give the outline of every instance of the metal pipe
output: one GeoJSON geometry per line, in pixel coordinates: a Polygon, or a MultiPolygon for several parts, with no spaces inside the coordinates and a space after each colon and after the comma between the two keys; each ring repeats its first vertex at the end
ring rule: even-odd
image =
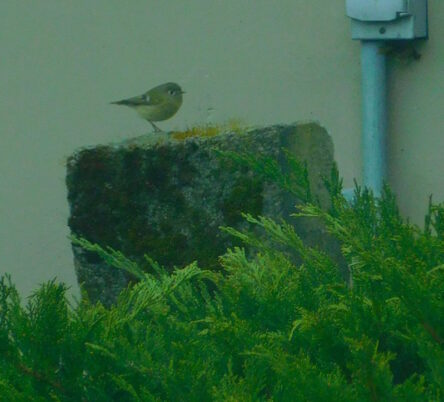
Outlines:
{"type": "Polygon", "coordinates": [[[363,184],[371,189],[376,196],[380,196],[386,175],[386,143],[387,121],[386,56],[380,51],[385,41],[379,41],[363,40],[361,51],[362,85],[362,109],[363,113],[362,128],[363,184]]]}

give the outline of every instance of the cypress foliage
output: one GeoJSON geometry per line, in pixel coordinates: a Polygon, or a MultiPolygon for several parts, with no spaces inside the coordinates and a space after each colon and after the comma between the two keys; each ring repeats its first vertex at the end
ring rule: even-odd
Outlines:
{"type": "Polygon", "coordinates": [[[311,195],[304,166],[297,166],[287,179],[270,164],[261,164],[255,169],[277,180],[307,202],[299,206],[295,215],[321,219],[330,233],[337,238],[351,272],[351,283],[345,283],[336,262],[319,249],[306,247],[289,223],[248,215],[243,218],[264,230],[239,232],[231,228],[222,228],[242,241],[245,247],[227,250],[220,258],[222,272],[210,272],[193,264],[169,274],[147,256],[152,272],[146,273],[116,250],[102,248],[83,239],[71,238],[74,243],[97,253],[115,268],[129,271],[136,280],[110,309],[89,302],[85,297],[73,307],[68,304],[65,285],[51,281],[42,285],[24,305],[8,275],[0,279],[0,400],[9,401],[437,401],[444,399],[444,206],[430,203],[423,230],[400,217],[393,194],[386,188],[378,200],[367,190],[356,187],[354,204],[348,204],[340,194],[341,184],[336,169],[326,182],[332,201],[329,211],[323,210],[311,195]]]}

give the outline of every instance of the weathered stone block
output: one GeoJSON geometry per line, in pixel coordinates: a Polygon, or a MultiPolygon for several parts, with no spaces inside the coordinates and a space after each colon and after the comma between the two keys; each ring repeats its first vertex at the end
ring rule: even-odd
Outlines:
{"type": "MultiPolygon", "coordinates": [[[[239,166],[226,158],[222,158],[215,150],[245,152],[252,154],[269,156],[283,163],[283,148],[287,150],[299,160],[307,162],[312,188],[325,206],[329,202],[320,175],[329,175],[333,164],[333,144],[325,129],[314,123],[282,125],[247,130],[244,134],[228,133],[209,138],[195,137],[180,141],[174,140],[148,144],[141,140],[131,140],[121,144],[80,150],[69,158],[67,169],[68,198],[71,211],[69,226],[72,233],[104,246],[110,246],[121,251],[127,256],[143,264],[145,253],[168,269],[175,266],[182,267],[196,259],[202,268],[218,269],[218,257],[229,247],[234,245],[232,238],[219,230],[219,226],[232,226],[238,228],[247,225],[240,214],[244,212],[276,218],[286,217],[292,212],[296,200],[274,184],[266,182],[248,168],[239,166]]],[[[124,272],[109,267],[96,256],[77,247],[73,247],[75,266],[78,280],[93,301],[100,300],[106,305],[110,304],[130,279],[124,272]]],[[[319,227],[306,221],[297,229],[310,244],[323,242],[319,227]]]]}

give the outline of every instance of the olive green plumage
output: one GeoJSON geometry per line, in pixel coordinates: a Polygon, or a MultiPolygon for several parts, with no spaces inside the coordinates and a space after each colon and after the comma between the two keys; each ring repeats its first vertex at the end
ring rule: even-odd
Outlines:
{"type": "Polygon", "coordinates": [[[176,114],[182,104],[183,98],[182,96],[184,92],[178,84],[170,82],[154,87],[141,95],[114,102],[110,104],[124,105],[134,109],[139,115],[150,123],[156,132],[161,131],[153,122],[167,120],[176,114]]]}

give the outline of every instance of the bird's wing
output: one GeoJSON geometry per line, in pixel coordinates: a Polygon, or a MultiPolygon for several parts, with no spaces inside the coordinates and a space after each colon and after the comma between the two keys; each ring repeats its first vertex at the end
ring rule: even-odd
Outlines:
{"type": "Polygon", "coordinates": [[[147,105],[151,106],[156,105],[162,103],[162,99],[159,97],[155,97],[151,96],[146,93],[141,95],[126,99],[120,100],[121,101],[110,102],[113,104],[131,106],[138,106],[147,105]]]}

